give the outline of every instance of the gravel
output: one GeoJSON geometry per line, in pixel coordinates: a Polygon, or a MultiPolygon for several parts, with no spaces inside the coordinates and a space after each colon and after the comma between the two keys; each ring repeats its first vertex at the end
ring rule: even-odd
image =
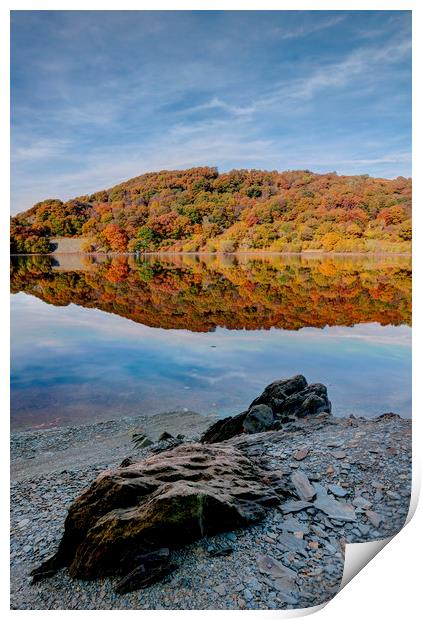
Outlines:
{"type": "Polygon", "coordinates": [[[265,458],[267,468],[283,472],[287,480],[295,470],[306,476],[315,489],[316,500],[301,503],[303,507],[293,512],[283,511],[283,505],[270,511],[264,521],[251,527],[207,538],[174,552],[173,559],[179,568],[161,582],[142,590],[122,595],[114,592],[116,578],[86,582],[71,579],[65,569],[48,579],[31,586],[29,572],[55,552],[63,532],[64,521],[70,503],[104,468],[117,466],[126,456],[144,457],[151,449],[136,450],[131,440],[132,432],[141,429],[155,440],[164,429],[176,433],[183,432],[189,440],[195,439],[211,421],[192,412],[173,412],[149,418],[138,417],[80,427],[67,427],[50,430],[13,433],[11,440],[11,609],[22,609],[281,609],[309,607],[330,600],[339,589],[343,572],[345,544],[386,538],[399,531],[406,519],[411,491],[411,422],[397,417],[368,419],[358,418],[332,418],[322,424],[305,424],[286,434],[285,441],[266,444],[265,458]],[[357,520],[350,523],[331,518],[313,504],[324,495],[341,504],[352,505],[357,520]],[[211,549],[232,546],[232,552],[227,555],[212,555],[211,549]],[[330,447],[340,447],[345,454],[340,460],[330,447]]]}

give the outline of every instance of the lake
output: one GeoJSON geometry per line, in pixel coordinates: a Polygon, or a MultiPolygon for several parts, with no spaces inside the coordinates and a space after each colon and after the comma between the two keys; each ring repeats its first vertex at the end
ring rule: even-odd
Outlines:
{"type": "Polygon", "coordinates": [[[391,410],[409,418],[411,414],[411,261],[408,257],[342,256],[248,256],[179,254],[141,257],[116,256],[111,258],[73,255],[12,257],[11,270],[12,371],[11,382],[11,430],[84,423],[186,408],[198,412],[225,415],[241,412],[271,381],[301,373],[311,382],[323,382],[328,388],[334,415],[377,415],[391,410]]]}

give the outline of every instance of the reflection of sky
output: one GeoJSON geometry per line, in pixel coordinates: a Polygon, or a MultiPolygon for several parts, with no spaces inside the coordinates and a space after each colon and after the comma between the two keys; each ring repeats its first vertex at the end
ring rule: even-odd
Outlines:
{"type": "Polygon", "coordinates": [[[214,412],[229,414],[239,412],[273,380],[301,373],[311,382],[321,382],[327,384],[335,415],[375,415],[388,411],[410,416],[411,347],[410,328],[368,324],[351,327],[306,328],[291,332],[278,329],[251,331],[218,329],[211,333],[193,333],[186,330],[166,330],[147,327],[101,311],[72,306],[57,308],[20,292],[12,297],[12,426],[21,428],[47,423],[79,423],[141,413],[150,413],[186,407],[203,413],[214,412]]]}

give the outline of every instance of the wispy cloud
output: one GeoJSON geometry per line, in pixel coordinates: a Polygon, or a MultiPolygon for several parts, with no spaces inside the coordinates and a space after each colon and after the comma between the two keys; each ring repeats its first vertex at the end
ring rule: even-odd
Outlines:
{"type": "Polygon", "coordinates": [[[72,145],[72,141],[69,139],[35,139],[28,136],[26,144],[18,145],[14,145],[11,155],[13,162],[26,162],[36,160],[50,159],[64,154],[68,148],[72,145]]]}
{"type": "Polygon", "coordinates": [[[271,29],[271,33],[277,36],[281,40],[288,40],[298,38],[305,37],[320,31],[330,28],[339,24],[344,21],[347,15],[338,15],[326,20],[317,20],[300,26],[295,28],[284,28],[280,27],[271,29]]]}
{"type": "Polygon", "coordinates": [[[410,175],[410,14],[406,12],[334,12],[319,11],[265,12],[128,12],[30,11],[13,15],[12,110],[12,191],[13,211],[22,210],[48,195],[65,198],[88,193],[149,170],[214,164],[222,170],[239,167],[336,169],[339,173],[372,173],[378,176],[410,175]],[[379,31],[376,37],[360,38],[358,32],[379,31]],[[327,36],[312,36],[326,31],[327,36]]]}
{"type": "Polygon", "coordinates": [[[399,62],[411,51],[411,43],[409,39],[388,43],[387,45],[378,47],[365,47],[356,49],[339,62],[331,63],[318,67],[309,75],[295,79],[283,85],[271,96],[261,100],[261,104],[267,105],[273,103],[281,97],[293,99],[309,99],[320,92],[343,87],[351,83],[358,78],[363,76],[367,79],[376,81],[378,77],[375,70],[381,65],[388,66],[399,62]]]}
{"type": "Polygon", "coordinates": [[[254,105],[245,106],[233,105],[226,102],[217,97],[213,97],[211,100],[203,104],[188,108],[182,111],[185,113],[191,113],[215,109],[219,109],[234,115],[235,116],[248,116],[257,110],[254,105]]]}

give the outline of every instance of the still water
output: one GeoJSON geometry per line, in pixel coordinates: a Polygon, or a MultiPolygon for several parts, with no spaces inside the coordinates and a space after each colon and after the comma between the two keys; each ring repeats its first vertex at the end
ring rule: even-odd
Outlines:
{"type": "Polygon", "coordinates": [[[90,422],[185,408],[203,413],[230,414],[240,412],[273,380],[301,373],[311,382],[326,383],[335,415],[377,415],[391,410],[409,418],[411,410],[411,264],[407,257],[378,258],[372,257],[200,256],[196,255],[152,256],[136,260],[132,257],[99,258],[72,256],[55,259],[39,256],[12,258],[12,378],[11,423],[13,430],[90,422]]]}

